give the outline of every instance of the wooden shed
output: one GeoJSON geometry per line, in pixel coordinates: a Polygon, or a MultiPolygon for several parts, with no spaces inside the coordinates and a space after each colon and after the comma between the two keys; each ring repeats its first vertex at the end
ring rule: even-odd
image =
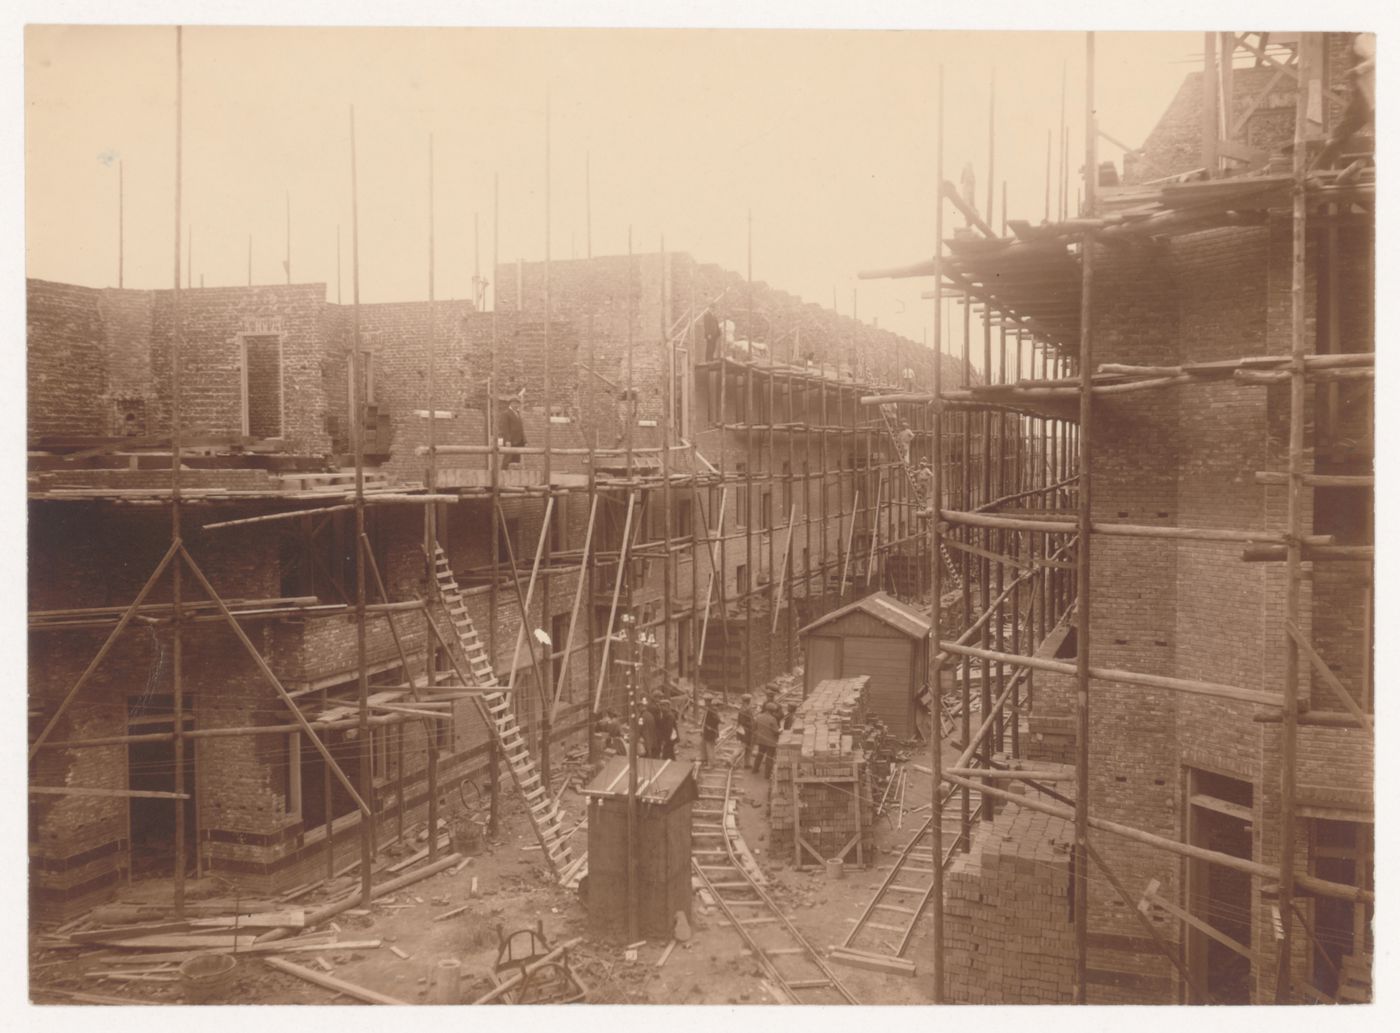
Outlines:
{"type": "Polygon", "coordinates": [[[881,591],[826,614],[798,631],[805,651],[804,696],[823,680],[868,675],[867,715],[881,719],[892,734],[905,739],[918,737],[918,697],[927,677],[931,621],[918,611],[881,591]]]}
{"type": "MultiPolygon", "coordinates": [[[[690,762],[641,758],[637,759],[638,824],[639,928],[641,936],[670,939],[677,910],[691,918],[691,810],[698,793],[690,762]]],[[[582,886],[592,928],[607,935],[625,935],[628,909],[627,862],[627,819],[629,772],[627,757],[615,757],[605,764],[598,776],[582,792],[588,799],[588,873],[582,886]]]]}

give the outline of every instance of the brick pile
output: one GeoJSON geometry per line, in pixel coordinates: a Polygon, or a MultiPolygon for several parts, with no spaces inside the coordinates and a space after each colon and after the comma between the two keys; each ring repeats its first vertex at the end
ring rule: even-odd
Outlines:
{"type": "Polygon", "coordinates": [[[1073,830],[1071,822],[1010,805],[988,826],[977,830],[969,853],[957,856],[945,879],[945,952],[948,993],[953,1002],[978,1004],[1068,1004],[1072,996],[1074,947],[1068,893],[1073,830]]]}
{"type": "MultiPolygon", "coordinates": [[[[780,734],[774,773],[774,786],[770,798],[770,825],[773,851],[779,856],[792,853],[796,796],[800,794],[801,837],[825,858],[835,858],[859,831],[865,858],[869,858],[873,846],[874,804],[859,735],[865,723],[866,688],[869,676],[863,676],[821,681],[799,708],[792,728],[780,734]],[[830,776],[834,782],[796,782],[796,778],[830,776]],[[852,807],[852,792],[860,796],[859,826],[852,807]]],[[[810,853],[804,851],[803,864],[812,863],[810,853]]],[[[847,858],[854,861],[854,851],[847,858]]]]}

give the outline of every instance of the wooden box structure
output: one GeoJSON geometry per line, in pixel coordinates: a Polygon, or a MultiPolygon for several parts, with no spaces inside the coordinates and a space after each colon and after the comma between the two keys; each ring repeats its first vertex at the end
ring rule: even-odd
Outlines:
{"type": "Polygon", "coordinates": [[[905,740],[918,737],[918,696],[927,678],[931,625],[926,615],[880,591],[827,614],[799,630],[805,653],[804,695],[809,695],[822,680],[868,675],[866,702],[868,717],[883,721],[889,734],[905,740]]]}
{"type": "MultiPolygon", "coordinates": [[[[691,917],[691,811],[698,792],[690,763],[639,757],[637,761],[638,822],[637,827],[637,864],[639,884],[639,934],[644,937],[670,938],[677,910],[691,917]]],[[[605,764],[601,772],[582,792],[588,799],[588,872],[584,899],[593,929],[606,935],[626,935],[628,906],[628,873],[627,869],[629,764],[627,757],[616,757],[605,764]]]]}

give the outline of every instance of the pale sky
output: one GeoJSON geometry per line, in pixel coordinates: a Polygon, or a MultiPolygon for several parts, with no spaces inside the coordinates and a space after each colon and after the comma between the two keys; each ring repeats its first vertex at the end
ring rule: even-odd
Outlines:
{"type": "MultiPolygon", "coordinates": [[[[989,79],[996,79],[996,205],[1007,179],[1012,216],[1038,221],[1044,214],[1046,135],[1059,121],[1062,70],[1066,79],[1072,177],[1083,161],[1083,32],[284,28],[194,27],[184,30],[184,227],[193,230],[193,282],[214,286],[246,283],[248,235],[253,237],[253,281],[283,282],[286,192],[291,192],[293,279],[325,282],[336,299],[336,225],[341,226],[343,297],[350,300],[349,108],[355,104],[359,175],[361,300],[369,302],[427,297],[428,136],[433,133],[436,158],[437,296],[470,296],[473,214],[480,215],[482,267],[488,277],[492,248],[492,175],[500,173],[500,259],[545,257],[545,102],[552,96],[553,256],[582,258],[586,252],[585,155],[591,153],[593,253],[625,253],[629,225],[637,251],[683,250],[743,273],[747,212],[752,208],[754,277],[812,300],[850,313],[856,271],[917,260],[932,254],[938,66],[946,75],[945,176],[957,183],[965,162],[975,167],[979,209],[986,201],[989,79]]],[[[27,274],[91,286],[116,285],[117,159],[125,166],[125,286],[169,287],[173,278],[174,30],[168,27],[30,26],[25,34],[27,274]]],[[[1100,125],[1111,135],[1138,146],[1166,106],[1201,48],[1199,33],[1114,33],[1096,35],[1100,125]]],[[[930,321],[931,305],[918,299],[930,280],[859,284],[859,316],[919,340],[930,321]]],[[[1101,141],[1101,158],[1120,158],[1119,148],[1101,141]]]]}

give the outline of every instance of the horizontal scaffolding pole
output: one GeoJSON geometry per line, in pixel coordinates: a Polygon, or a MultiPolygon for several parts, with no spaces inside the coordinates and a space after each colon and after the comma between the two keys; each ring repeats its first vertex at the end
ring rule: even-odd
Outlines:
{"type": "MultiPolygon", "coordinates": [[[[1261,878],[1277,880],[1280,874],[1278,869],[1222,852],[1183,843],[1091,815],[1087,821],[1091,828],[1194,859],[1205,861],[1261,878]]],[[[945,780],[957,786],[980,792],[1023,807],[1072,822],[1075,816],[1072,808],[1041,802],[1024,795],[996,788],[985,783],[950,774],[945,770],[945,780]]],[[[1370,903],[1374,901],[1374,893],[1356,887],[1299,874],[1294,877],[1296,884],[1319,896],[1370,903]]]]}
{"type": "MultiPolygon", "coordinates": [[[[1108,536],[1154,538],[1263,544],[1286,544],[1284,536],[1274,532],[1105,523],[1093,523],[1091,533],[1108,536]]],[[[940,518],[949,523],[969,526],[1050,533],[1075,533],[1078,529],[1078,523],[1070,520],[1014,518],[967,511],[940,510],[940,518]]],[[[1334,535],[1312,535],[1301,538],[1304,545],[1326,546],[1335,545],[1334,535]]]]}
{"type": "MultiPolygon", "coordinates": [[[[1233,700],[1254,705],[1277,708],[1282,706],[1282,696],[1218,683],[1154,675],[1117,669],[1089,667],[1089,676],[1101,682],[1114,682],[1166,689],[1233,700]]],[[[939,642],[940,649],[946,652],[1073,676],[1077,671],[1076,664],[1023,655],[976,648],[949,641],[939,642]]]]}

